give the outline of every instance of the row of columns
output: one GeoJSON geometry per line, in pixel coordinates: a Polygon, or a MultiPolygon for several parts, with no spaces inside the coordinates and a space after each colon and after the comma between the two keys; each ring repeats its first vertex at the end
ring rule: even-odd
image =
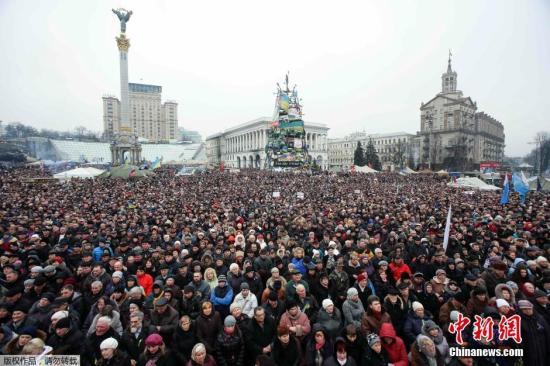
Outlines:
{"type": "MultiPolygon", "coordinates": [[[[267,143],[267,130],[261,129],[263,130],[252,131],[236,136],[227,138],[225,142],[225,152],[228,154],[254,150],[263,150],[267,143]]],[[[326,135],[315,133],[306,133],[306,143],[311,151],[326,150],[326,135]]]]}

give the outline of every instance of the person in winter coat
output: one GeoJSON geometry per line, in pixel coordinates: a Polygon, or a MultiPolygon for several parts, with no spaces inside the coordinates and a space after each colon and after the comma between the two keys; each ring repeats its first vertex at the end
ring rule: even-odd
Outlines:
{"type": "Polygon", "coordinates": [[[391,322],[391,317],[385,310],[382,306],[379,298],[375,295],[371,295],[367,300],[367,308],[366,312],[363,317],[361,325],[361,331],[364,337],[370,333],[374,333],[378,334],[380,329],[381,324],[385,322],[391,322]]]}
{"type": "MultiPolygon", "coordinates": [[[[286,311],[284,301],[280,300],[275,292],[271,292],[266,302],[261,306],[265,309],[266,316],[270,317],[277,324],[281,315],[286,311]]],[[[233,303],[232,306],[234,305],[237,306],[237,304],[233,303]]],[[[247,318],[249,319],[249,317],[243,314],[247,318]]],[[[238,317],[237,319],[238,323],[239,321],[238,317]]]]}
{"type": "Polygon", "coordinates": [[[10,328],[4,325],[0,325],[0,355],[3,354],[2,350],[16,335],[14,334],[10,328]]]}
{"type": "Polygon", "coordinates": [[[145,341],[145,350],[142,355],[141,355],[137,364],[139,366],[175,366],[175,358],[170,351],[166,349],[162,336],[156,333],[153,333],[148,336],[145,341]]]}
{"type": "Polygon", "coordinates": [[[47,331],[50,317],[52,312],[52,302],[55,298],[55,295],[52,293],[42,293],[39,300],[33,304],[29,311],[29,315],[36,320],[38,328],[47,331]]]}
{"type": "Polygon", "coordinates": [[[392,287],[388,291],[388,295],[385,297],[383,306],[390,316],[392,322],[396,327],[396,331],[400,334],[402,334],[403,325],[407,316],[407,309],[405,304],[403,300],[399,295],[399,291],[392,287]]]}
{"type": "Polygon", "coordinates": [[[409,362],[407,353],[405,345],[402,339],[396,335],[395,329],[391,323],[383,323],[381,326],[380,333],[379,335],[382,340],[382,346],[388,355],[390,362],[395,366],[408,366],[409,362]]]}
{"type": "Polygon", "coordinates": [[[334,350],[333,355],[323,362],[323,366],[357,366],[356,362],[353,358],[349,356],[346,348],[346,344],[343,338],[340,337],[335,340],[334,346],[334,350]]]}
{"type": "MultiPolygon", "coordinates": [[[[107,316],[112,319],[111,327],[120,335],[122,336],[123,328],[120,317],[120,313],[113,309],[111,305],[105,305],[99,313],[95,315],[89,328],[87,332],[87,336],[88,335],[92,334],[95,330],[96,325],[99,318],[103,316],[107,316]]],[[[103,300],[101,299],[97,301],[99,303],[103,300]]],[[[98,309],[100,308],[98,305],[98,309]]]]}
{"type": "Polygon", "coordinates": [[[217,366],[215,359],[211,354],[208,354],[205,345],[201,343],[197,343],[193,348],[190,356],[191,360],[185,366],[217,366]]]}
{"type": "Polygon", "coordinates": [[[179,316],[178,312],[169,305],[166,298],[163,297],[156,302],[154,310],[151,314],[151,324],[156,330],[164,339],[171,340],[178,323],[179,316]]]}
{"type": "Polygon", "coordinates": [[[367,337],[367,341],[368,345],[359,364],[362,366],[386,366],[390,363],[388,355],[382,346],[381,338],[375,333],[370,333],[367,337]]]}
{"type": "Polygon", "coordinates": [[[144,314],[140,311],[139,311],[130,315],[129,325],[122,335],[122,341],[131,360],[137,362],[140,356],[145,351],[145,344],[144,342],[149,335],[156,332],[156,330],[153,326],[144,324],[144,314]]]}
{"type": "Polygon", "coordinates": [[[201,303],[200,295],[196,294],[193,287],[189,285],[186,285],[183,290],[183,295],[182,299],[180,303],[180,313],[184,315],[188,315],[191,319],[195,320],[199,316],[200,310],[200,301],[201,303]]]}
{"type": "Polygon", "coordinates": [[[244,331],[246,343],[247,359],[250,360],[255,360],[260,355],[271,353],[271,345],[276,334],[276,326],[273,320],[266,316],[265,310],[261,307],[257,307],[254,312],[254,317],[250,319],[248,326],[244,331]]]}
{"type": "Polygon", "coordinates": [[[467,307],[468,315],[473,318],[475,315],[479,315],[483,314],[485,307],[489,305],[489,300],[486,288],[482,286],[477,286],[470,292],[470,298],[467,303],[467,307]]]}
{"type": "Polygon", "coordinates": [[[234,293],[238,293],[240,290],[240,286],[243,281],[244,283],[244,277],[240,269],[239,264],[235,263],[232,263],[229,268],[229,272],[227,274],[227,280],[234,293]]]}
{"type": "Polygon", "coordinates": [[[450,352],[450,348],[441,328],[437,324],[431,320],[427,320],[424,324],[422,328],[422,335],[429,337],[434,343],[439,353],[444,359],[446,365],[451,361],[450,352]]]}
{"type": "Polygon", "coordinates": [[[242,313],[246,314],[249,317],[253,317],[254,313],[254,309],[258,306],[258,302],[256,296],[250,290],[249,283],[243,282],[240,287],[241,289],[239,293],[235,297],[232,303],[236,303],[241,309],[242,313]]]}
{"type": "Polygon", "coordinates": [[[428,337],[423,335],[419,335],[416,341],[412,344],[411,349],[411,366],[444,366],[445,364],[444,358],[440,354],[433,341],[428,337]]]}
{"type": "Polygon", "coordinates": [[[312,336],[309,340],[305,348],[305,366],[322,366],[325,360],[329,359],[333,352],[333,344],[328,335],[325,331],[320,324],[316,323],[313,327],[311,332],[312,336]]]}
{"type": "Polygon", "coordinates": [[[189,356],[195,344],[199,342],[197,335],[195,323],[189,316],[185,315],[180,318],[179,326],[175,330],[172,342],[173,355],[176,359],[176,365],[184,365],[190,360],[189,356]]]}
{"type": "Polygon", "coordinates": [[[297,338],[292,335],[291,334],[288,326],[280,325],[277,329],[277,337],[274,341],[271,348],[271,357],[275,363],[275,364],[280,365],[299,366],[301,363],[302,355],[300,343],[297,338]]]}
{"type": "Polygon", "coordinates": [[[3,354],[8,355],[19,355],[23,354],[23,350],[26,345],[34,338],[38,337],[41,339],[45,339],[46,333],[38,329],[34,326],[26,326],[18,330],[18,335],[8,342],[2,351],[3,354]]]}
{"type": "Polygon", "coordinates": [[[197,330],[197,335],[200,342],[204,344],[209,354],[214,354],[215,349],[214,348],[216,339],[218,334],[222,328],[222,324],[220,314],[214,310],[213,305],[210,301],[204,301],[201,305],[201,313],[196,322],[197,330]]]}
{"type": "Polygon", "coordinates": [[[427,311],[433,315],[435,319],[438,319],[439,313],[440,304],[438,296],[433,292],[433,286],[430,281],[424,284],[424,288],[422,292],[414,292],[417,297],[418,301],[424,305],[426,311],[427,311]]]}
{"type": "Polygon", "coordinates": [[[416,339],[418,335],[422,333],[422,327],[425,321],[430,320],[430,318],[425,312],[424,308],[422,304],[418,302],[414,302],[413,305],[412,312],[409,313],[405,322],[404,327],[405,342],[409,345],[413,343],[416,339]]]}
{"type": "Polygon", "coordinates": [[[346,344],[346,349],[349,356],[355,360],[357,364],[360,364],[362,358],[364,353],[368,346],[366,340],[361,334],[355,326],[350,324],[351,325],[346,326],[342,332],[342,337],[346,344]]]}
{"type": "Polygon", "coordinates": [[[279,326],[287,326],[292,334],[301,342],[309,333],[311,330],[310,321],[306,314],[300,310],[295,300],[289,299],[286,304],[287,311],[283,313],[279,322],[279,326]]]}
{"type": "Polygon", "coordinates": [[[210,296],[210,300],[214,306],[215,311],[217,311],[220,315],[220,317],[226,317],[229,313],[229,307],[233,299],[233,291],[231,287],[227,285],[226,277],[224,275],[220,275],[217,281],[217,286],[211,291],[210,296]]]}
{"type": "Polygon", "coordinates": [[[59,320],[55,325],[54,333],[48,338],[47,344],[53,348],[54,354],[65,355],[80,355],[81,351],[83,334],[76,326],[71,324],[70,318],[66,317],[59,320]]]}
{"type": "Polygon", "coordinates": [[[358,290],[359,298],[362,303],[364,308],[366,309],[368,304],[368,298],[372,295],[376,295],[376,291],[372,281],[370,281],[366,272],[362,272],[357,276],[357,280],[353,286],[358,290]]]}
{"type": "Polygon", "coordinates": [[[236,319],[231,315],[229,315],[225,318],[223,330],[218,334],[215,347],[216,351],[216,360],[218,365],[223,366],[243,366],[244,364],[245,346],[243,337],[240,330],[236,326],[236,319]]]}
{"type": "Polygon", "coordinates": [[[106,338],[100,345],[101,356],[96,362],[96,366],[131,366],[131,362],[129,356],[124,352],[118,349],[119,344],[117,340],[113,338],[106,338]]]}
{"type": "Polygon", "coordinates": [[[102,317],[98,319],[95,332],[84,339],[81,355],[82,355],[81,359],[82,365],[89,366],[93,365],[97,359],[101,357],[100,343],[107,338],[115,338],[121,346],[121,340],[119,335],[115,332],[111,326],[112,320],[108,317],[102,317]]]}
{"type": "Polygon", "coordinates": [[[142,267],[138,267],[136,274],[138,285],[142,287],[144,290],[146,296],[148,296],[152,293],[153,285],[154,281],[152,276],[146,273],[144,268],[142,267]]]}
{"type": "Polygon", "coordinates": [[[346,325],[350,324],[354,324],[358,328],[360,328],[362,319],[365,312],[362,304],[359,299],[357,289],[353,288],[348,288],[347,294],[347,298],[344,302],[342,306],[342,310],[344,317],[346,325]]]}
{"type": "Polygon", "coordinates": [[[524,366],[531,366],[548,365],[550,362],[550,325],[545,321],[543,317],[538,314],[534,313],[533,304],[526,300],[519,300],[518,304],[520,312],[521,322],[521,331],[522,341],[521,346],[524,350],[523,359],[524,366]]]}
{"type": "Polygon", "coordinates": [[[334,339],[339,335],[341,331],[343,326],[342,315],[339,309],[335,307],[333,302],[329,299],[324,299],[322,303],[322,307],[319,312],[317,316],[317,322],[322,325],[332,340],[334,339]]]}

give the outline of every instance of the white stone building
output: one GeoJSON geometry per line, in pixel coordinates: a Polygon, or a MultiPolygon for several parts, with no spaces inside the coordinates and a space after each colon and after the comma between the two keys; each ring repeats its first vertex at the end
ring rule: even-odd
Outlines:
{"type": "MultiPolygon", "coordinates": [[[[129,109],[130,125],[134,134],[141,138],[147,139],[152,142],[168,141],[178,138],[178,103],[173,101],[168,101],[162,103],[161,98],[162,90],[161,86],[142,84],[129,83],[129,109]]],[[[119,99],[113,96],[108,95],[103,97],[103,118],[105,135],[109,138],[115,134],[120,132],[121,106],[119,99]]]]}
{"type": "Polygon", "coordinates": [[[442,75],[442,91],[426,103],[421,104],[420,132],[416,135],[420,153],[420,163],[425,167],[433,169],[446,168],[464,170],[479,168],[479,162],[490,161],[501,162],[504,154],[505,138],[503,124],[483,112],[478,112],[477,104],[469,97],[464,97],[462,92],[457,89],[457,73],[452,70],[450,57],[449,58],[447,72],[442,75]]]}
{"type": "Polygon", "coordinates": [[[329,169],[333,171],[349,171],[354,164],[354,155],[358,142],[360,141],[364,150],[371,139],[381,162],[383,170],[394,170],[401,167],[400,165],[406,166],[412,155],[412,146],[414,135],[404,132],[381,134],[367,134],[364,132],[357,132],[342,138],[328,140],[328,147],[329,169]],[[401,159],[397,158],[401,155],[401,159]]]}
{"type": "MultiPolygon", "coordinates": [[[[208,162],[211,167],[217,167],[223,162],[225,168],[248,168],[263,169],[265,165],[265,148],[268,137],[268,133],[271,128],[272,119],[267,117],[264,117],[232,127],[222,132],[210,136],[206,138],[206,153],[208,162]]],[[[327,134],[329,129],[326,125],[317,123],[305,122],[306,139],[306,143],[309,147],[308,152],[316,162],[323,169],[328,169],[327,138],[327,134]]]]}

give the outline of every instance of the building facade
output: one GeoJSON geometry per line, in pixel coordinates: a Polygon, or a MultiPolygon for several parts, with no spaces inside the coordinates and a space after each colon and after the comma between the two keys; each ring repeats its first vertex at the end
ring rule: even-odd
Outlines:
{"type": "Polygon", "coordinates": [[[435,169],[443,168],[460,170],[479,169],[479,163],[485,161],[501,162],[504,154],[505,138],[503,125],[495,119],[483,112],[478,112],[477,104],[469,97],[465,97],[461,91],[457,89],[457,72],[452,70],[450,57],[447,70],[442,76],[442,91],[426,103],[422,103],[420,109],[420,130],[417,135],[417,142],[420,152],[420,164],[426,168],[435,169]]]}
{"type": "MultiPolygon", "coordinates": [[[[265,148],[272,122],[271,118],[264,117],[230,128],[222,132],[210,136],[206,138],[206,153],[208,162],[211,167],[216,167],[223,163],[224,167],[238,169],[245,168],[264,169],[266,157],[265,148]]],[[[308,153],[322,169],[328,169],[327,139],[327,135],[329,128],[323,124],[305,122],[306,140],[308,147],[308,153]]]]}
{"type": "Polygon", "coordinates": [[[354,155],[359,141],[364,150],[371,139],[382,165],[382,169],[392,171],[407,166],[413,158],[413,145],[414,135],[408,133],[402,132],[383,134],[368,134],[364,132],[357,132],[342,138],[328,140],[328,149],[329,169],[333,171],[345,172],[350,170],[354,164],[354,155]]]}
{"type": "MultiPolygon", "coordinates": [[[[164,142],[177,139],[179,135],[178,130],[178,103],[174,101],[168,101],[161,103],[162,87],[155,85],[128,83],[129,95],[129,110],[130,126],[134,134],[143,139],[146,139],[152,142],[164,142]]],[[[108,95],[103,97],[103,114],[105,137],[110,138],[120,132],[121,124],[121,104],[117,97],[108,95]]]]}

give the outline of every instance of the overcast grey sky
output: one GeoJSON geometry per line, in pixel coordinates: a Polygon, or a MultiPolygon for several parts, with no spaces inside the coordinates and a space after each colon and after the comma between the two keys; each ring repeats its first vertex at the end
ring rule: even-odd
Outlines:
{"type": "Polygon", "coordinates": [[[326,123],[330,128],[329,137],[340,137],[358,130],[374,133],[403,131],[414,133],[419,129],[419,106],[440,91],[440,77],[446,68],[448,49],[453,49],[453,67],[458,73],[458,88],[477,102],[479,108],[502,122],[505,126],[507,155],[523,155],[533,147],[527,144],[538,130],[550,130],[550,0],[519,0],[313,1],[300,0],[254,1],[142,1],[70,0],[60,1],[0,0],[0,121],[21,121],[39,128],[68,130],[80,125],[99,132],[102,128],[102,94],[120,95],[118,53],[114,38],[119,30],[119,23],[111,8],[124,7],[134,11],[126,30],[131,42],[129,58],[130,81],[163,85],[163,98],[179,101],[179,125],[200,132],[205,136],[261,116],[272,116],[276,85],[290,69],[291,83],[297,83],[303,102],[306,121],[326,123]]]}

